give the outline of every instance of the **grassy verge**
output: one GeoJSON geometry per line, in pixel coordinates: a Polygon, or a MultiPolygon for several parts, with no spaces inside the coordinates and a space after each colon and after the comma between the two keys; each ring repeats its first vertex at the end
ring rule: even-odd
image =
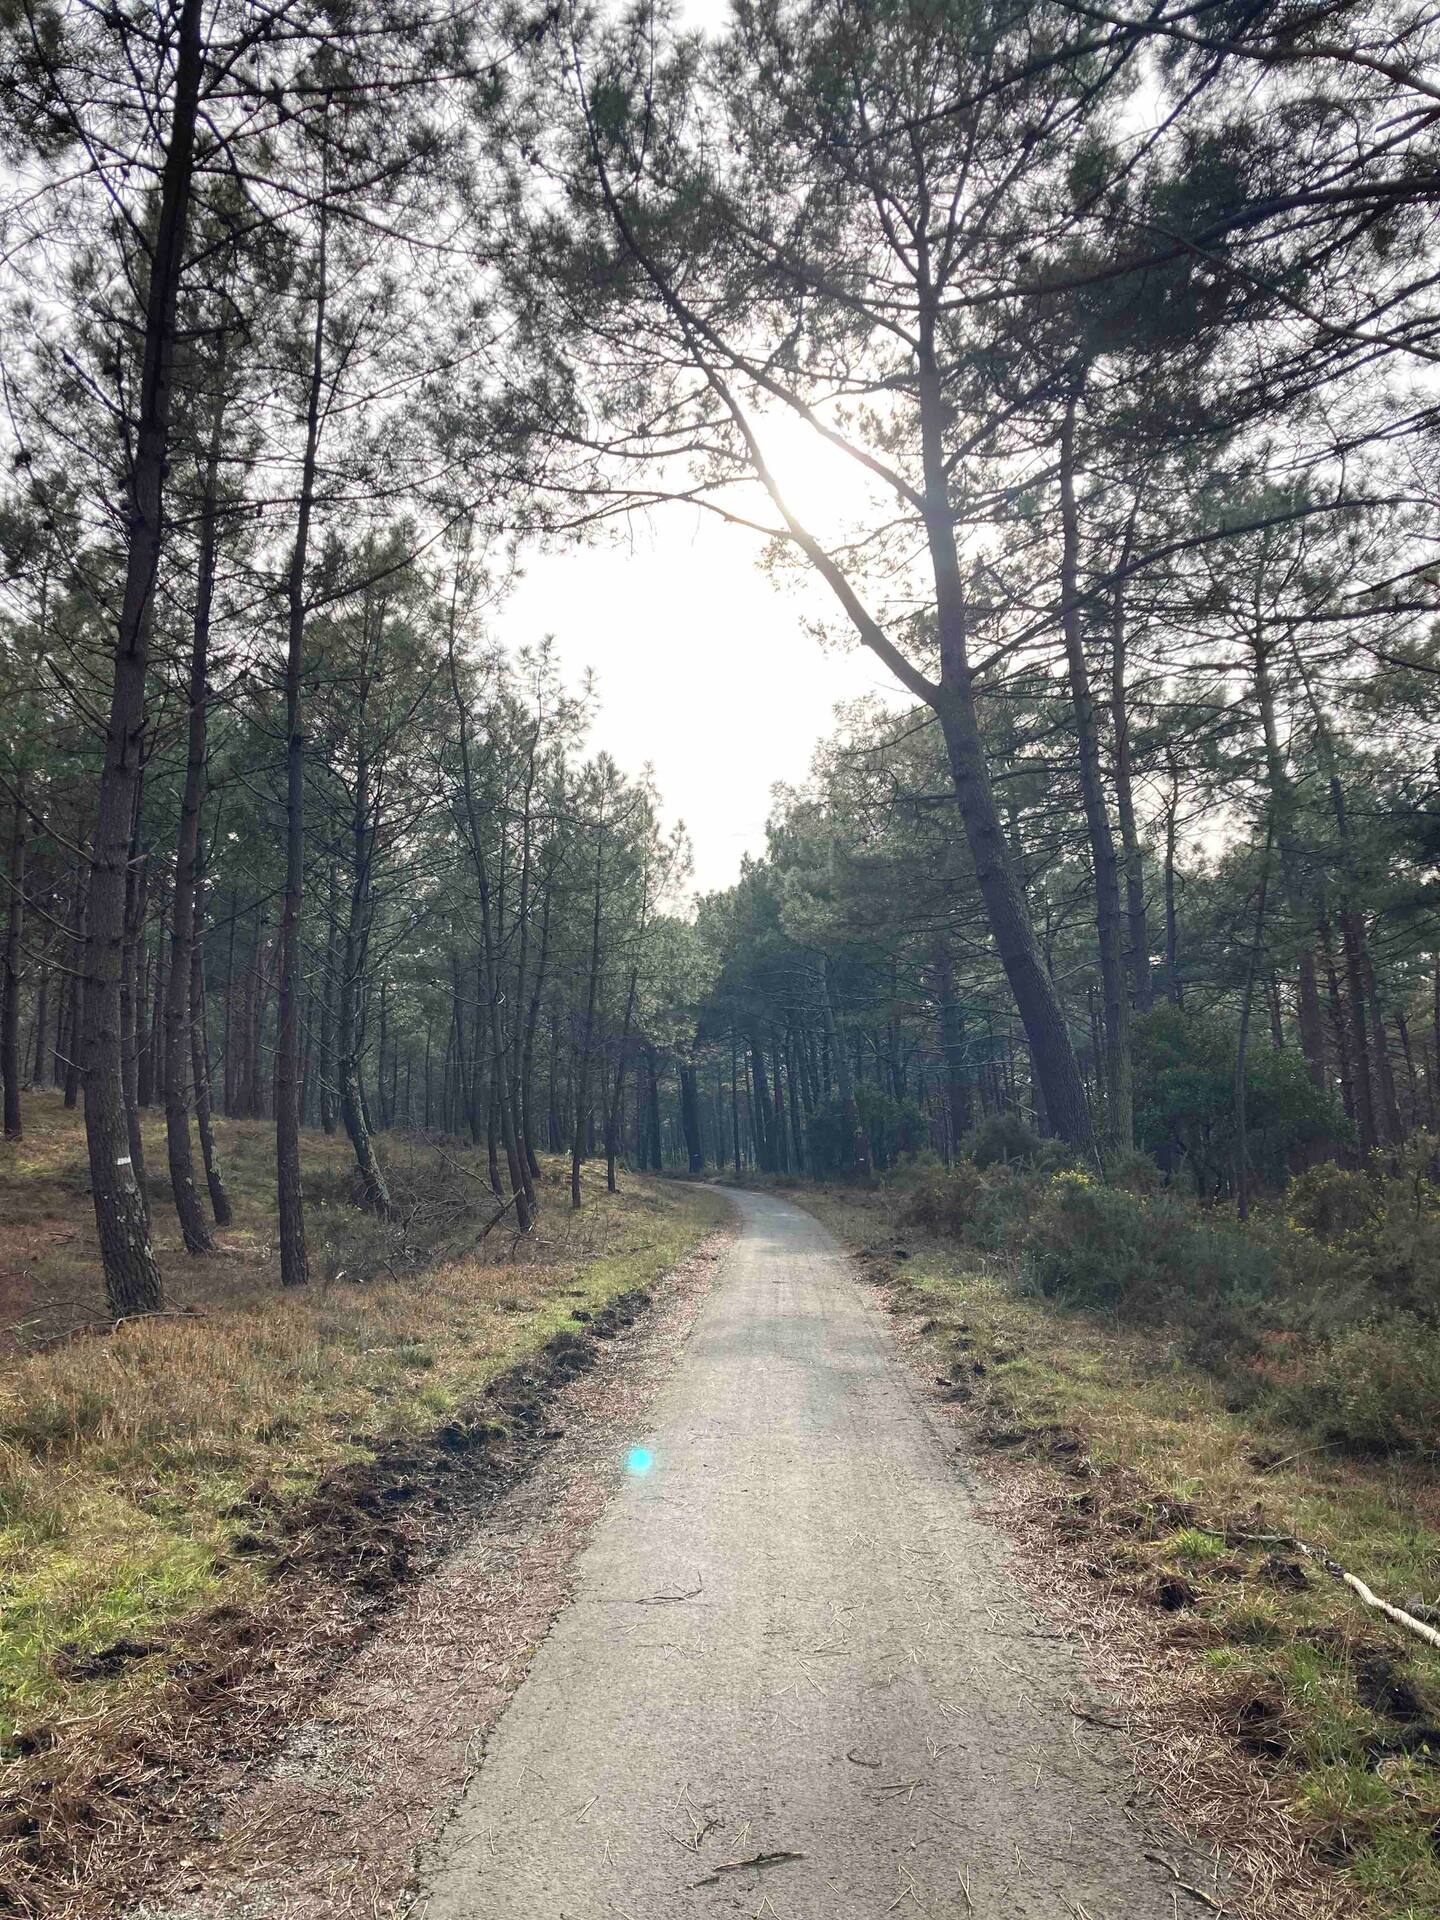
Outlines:
{"type": "MultiPolygon", "coordinates": [[[[262,1125],[221,1126],[236,1220],[215,1258],[189,1262],[176,1245],[163,1188],[152,1199],[172,1312],[97,1332],[98,1280],[85,1192],[83,1131],[56,1101],[34,1101],[25,1144],[0,1156],[0,1251],[11,1337],[0,1368],[0,1723],[13,1754],[167,1683],[167,1641],[186,1615],[255,1607],[274,1567],[256,1545],[257,1514],[273,1530],[329,1477],[444,1428],[477,1404],[487,1385],[623,1294],[652,1282],[720,1222],[724,1202],[705,1188],[630,1180],[618,1196],[589,1180],[585,1210],[572,1216],[557,1167],[549,1170],[538,1230],[514,1251],[502,1230],[477,1248],[478,1227],[490,1208],[481,1162],[454,1147],[387,1141],[401,1220],[385,1227],[348,1206],[345,1143],[307,1135],[303,1153],[317,1281],[299,1297],[280,1295],[269,1187],[271,1135],[262,1125]]],[[[146,1127],[151,1167],[164,1165],[159,1127],[146,1127]]]]}
{"type": "Polygon", "coordinates": [[[1015,1261],[921,1234],[902,1224],[903,1194],[817,1189],[792,1194],[856,1249],[897,1312],[912,1316],[927,1359],[981,1442],[994,1449],[1023,1519],[1037,1528],[1045,1556],[1097,1593],[1120,1598],[1160,1674],[1161,1713],[1239,1744],[1303,1884],[1252,1910],[1430,1920],[1440,1914],[1440,1658],[1359,1605],[1350,1592],[1282,1546],[1241,1541],[1238,1534],[1291,1533],[1323,1549],[1397,1604],[1440,1593],[1440,1486],[1427,1466],[1347,1458],[1255,1410],[1234,1409],[1217,1377],[1185,1359],[1182,1342],[1154,1329],[1140,1333],[1026,1290],[1015,1261]]]}

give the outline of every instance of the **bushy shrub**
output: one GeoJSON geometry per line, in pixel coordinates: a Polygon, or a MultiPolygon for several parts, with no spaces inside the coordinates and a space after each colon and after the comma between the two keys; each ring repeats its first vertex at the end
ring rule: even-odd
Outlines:
{"type": "Polygon", "coordinates": [[[963,1153],[979,1168],[984,1169],[1000,1164],[1034,1166],[1045,1154],[1048,1143],[1018,1115],[1006,1113],[988,1115],[963,1143],[963,1153]]]}
{"type": "MultiPolygon", "coordinates": [[[[1135,1116],[1137,1141],[1169,1172],[1188,1171],[1198,1196],[1218,1199],[1232,1190],[1237,1138],[1235,1091],[1236,1033],[1220,1016],[1165,1005],[1138,1017],[1134,1026],[1135,1116]]],[[[1261,1045],[1248,1049],[1245,1074],[1246,1155],[1252,1174],[1273,1188],[1283,1185],[1295,1150],[1349,1138],[1352,1130],[1332,1096],[1316,1088],[1298,1050],[1261,1045]]]]}
{"type": "Polygon", "coordinates": [[[1327,1345],[1312,1349],[1293,1367],[1275,1369],[1267,1396],[1277,1413],[1359,1453],[1412,1453],[1440,1457],[1440,1329],[1403,1317],[1346,1332],[1327,1345]]]}
{"type": "Polygon", "coordinates": [[[936,1171],[919,1183],[902,1206],[899,1218],[902,1226],[950,1238],[962,1239],[977,1220],[986,1189],[986,1178],[971,1161],[962,1158],[952,1169],[936,1171]]]}
{"type": "Polygon", "coordinates": [[[1367,1312],[1402,1313],[1440,1324],[1440,1187],[1436,1181],[1436,1137],[1421,1133],[1406,1144],[1388,1170],[1346,1171],[1334,1166],[1314,1167],[1295,1179],[1285,1197],[1285,1216],[1293,1230],[1311,1240],[1311,1271],[1318,1255],[1332,1277],[1343,1274],[1353,1290],[1368,1295],[1367,1312]]]}
{"type": "Polygon", "coordinates": [[[1285,1212],[1289,1220],[1301,1229],[1329,1241],[1374,1225],[1384,1208],[1380,1189],[1373,1177],[1328,1162],[1305,1170],[1293,1180],[1285,1195],[1285,1212]]]}
{"type": "Polygon", "coordinates": [[[1274,1285],[1274,1263],[1264,1247],[1236,1225],[1200,1214],[1169,1196],[1145,1197],[1099,1183],[1083,1172],[1069,1171],[1051,1178],[1029,1217],[1025,1232],[1027,1273],[1041,1290],[1077,1305],[1124,1311],[1139,1319],[1171,1318],[1187,1323],[1225,1303],[1240,1310],[1263,1300],[1274,1285]]]}
{"type": "Polygon", "coordinates": [[[1164,1176],[1152,1157],[1140,1150],[1128,1150],[1114,1154],[1107,1159],[1105,1172],[1107,1184],[1136,1195],[1149,1196],[1158,1193],[1163,1186],[1164,1176]]]}

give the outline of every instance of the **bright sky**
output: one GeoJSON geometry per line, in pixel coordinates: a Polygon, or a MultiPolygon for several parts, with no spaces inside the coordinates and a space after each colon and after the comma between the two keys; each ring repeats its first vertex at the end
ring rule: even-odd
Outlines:
{"type": "Polygon", "coordinates": [[[679,505],[637,523],[630,538],[573,553],[531,556],[525,576],[493,624],[512,648],[554,634],[568,681],[576,684],[587,665],[596,672],[600,708],[591,738],[630,773],[652,764],[668,821],[683,819],[694,843],[694,888],[705,892],[733,882],[745,851],[762,851],[772,785],[804,778],[816,742],[834,729],[834,705],[895,684],[868,652],[825,649],[800,626],[804,611],[833,613],[821,583],[772,582],[758,569],[759,539],[679,505]]]}
{"type": "MultiPolygon", "coordinates": [[[[817,742],[835,729],[835,706],[869,692],[897,692],[885,669],[862,649],[824,649],[801,625],[808,614],[841,631],[844,618],[822,582],[796,575],[775,584],[759,570],[760,538],[680,505],[637,521],[623,536],[575,553],[530,556],[524,578],[493,624],[512,648],[552,634],[571,683],[589,666],[596,673],[600,708],[591,739],[630,773],[652,764],[669,823],[682,818],[694,842],[696,891],[726,887],[737,877],[743,853],[762,851],[773,785],[803,780],[817,742]]],[[[781,421],[768,425],[765,446],[796,509],[822,534],[868,503],[852,462],[814,442],[807,428],[781,421]]],[[[688,0],[681,10],[688,23],[713,30],[724,23],[726,0],[688,0]]],[[[759,519],[773,519],[759,490],[748,506],[759,519]]]]}

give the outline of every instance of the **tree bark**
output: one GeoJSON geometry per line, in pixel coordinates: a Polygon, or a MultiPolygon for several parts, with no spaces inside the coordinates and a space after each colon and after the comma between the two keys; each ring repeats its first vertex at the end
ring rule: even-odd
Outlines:
{"type": "Polygon", "coordinates": [[[145,729],[149,649],[163,532],[163,499],[169,449],[176,308],[188,221],[202,64],[202,0],[183,0],[177,31],[174,91],[145,306],[140,412],[128,483],[126,560],[92,859],[86,926],[82,1018],[86,1133],[93,1199],[108,1303],[115,1317],[156,1310],[163,1302],[163,1282],[151,1248],[148,1219],[130,1154],[123,1093],[119,1002],[125,940],[126,879],[145,729]]]}
{"type": "Polygon", "coordinates": [[[172,1191],[185,1249],[192,1255],[209,1254],[214,1248],[196,1190],[190,1132],[188,1072],[193,1075],[191,1020],[201,804],[207,754],[208,700],[208,653],[218,534],[218,483],[228,358],[222,344],[215,371],[215,395],[204,477],[188,694],[187,755],[181,801],[172,910],[171,955],[165,1002],[165,1094],[167,1153],[172,1191]]]}
{"type": "Polygon", "coordinates": [[[1111,608],[1111,718],[1114,741],[1117,812],[1121,835],[1128,928],[1130,973],[1136,1009],[1144,1013],[1153,1005],[1154,986],[1150,960],[1150,932],[1145,898],[1143,855],[1139,837],[1134,797],[1131,735],[1126,678],[1127,668],[1128,617],[1126,572],[1141,498],[1137,492],[1122,548],[1111,608]]]}
{"type": "Polygon", "coordinates": [[[604,826],[603,813],[597,829],[593,896],[590,959],[585,1017],[576,1080],[570,1187],[572,1209],[579,1210],[582,1204],[580,1171],[584,1153],[586,1121],[589,1117],[588,1094],[600,961],[604,826]]]}
{"type": "Polygon", "coordinates": [[[19,1028],[27,827],[28,822],[22,786],[16,793],[8,873],[9,887],[7,926],[4,959],[3,1000],[0,1004],[0,1079],[3,1083],[3,1129],[6,1140],[20,1141],[23,1133],[19,1028]]]}
{"type": "Polygon", "coordinates": [[[1075,431],[1079,384],[1068,395],[1061,433],[1059,466],[1062,522],[1061,616],[1072,708],[1075,720],[1081,792],[1092,862],[1096,899],[1096,919],[1103,998],[1104,1074],[1106,1132],[1112,1148],[1123,1151],[1133,1147],[1133,1084],[1118,861],[1106,803],[1094,701],[1082,634],[1079,571],[1080,533],[1075,481],[1075,431]]]}
{"type": "Polygon", "coordinates": [[[827,957],[823,963],[823,988],[822,1009],[839,1082],[842,1113],[842,1168],[868,1180],[871,1172],[871,1148],[868,1135],[861,1121],[848,1057],[839,1030],[831,977],[830,963],[827,957]]]}
{"type": "Polygon", "coordinates": [[[286,1288],[307,1284],[309,1273],[300,1164],[300,927],[304,890],[304,752],[302,680],[306,620],[305,575],[317,477],[325,351],[324,333],[328,292],[328,200],[323,180],[320,193],[315,312],[307,395],[306,429],[295,537],[287,578],[288,627],[284,678],[286,713],[286,872],[279,955],[279,1014],[274,1085],[281,1281],[286,1288]]]}

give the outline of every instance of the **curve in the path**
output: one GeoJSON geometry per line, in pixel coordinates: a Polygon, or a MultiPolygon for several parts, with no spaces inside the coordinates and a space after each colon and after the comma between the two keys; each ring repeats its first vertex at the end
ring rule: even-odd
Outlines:
{"type": "Polygon", "coordinates": [[[575,1597],[543,1644],[424,1876],[426,1920],[665,1920],[707,1915],[775,1915],[777,1920],[863,1920],[888,1914],[1003,1920],[1175,1920],[1175,1886],[1129,1806],[1135,1783],[1121,1746],[1067,1710],[1085,1683],[1072,1649],[1016,1593],[1004,1574],[1004,1541],[975,1512],[975,1495],[831,1237],[805,1212],[768,1196],[738,1195],[745,1222],[690,1343],[635,1444],[652,1456],[648,1471],[627,1478],[580,1559],[575,1597]]]}

